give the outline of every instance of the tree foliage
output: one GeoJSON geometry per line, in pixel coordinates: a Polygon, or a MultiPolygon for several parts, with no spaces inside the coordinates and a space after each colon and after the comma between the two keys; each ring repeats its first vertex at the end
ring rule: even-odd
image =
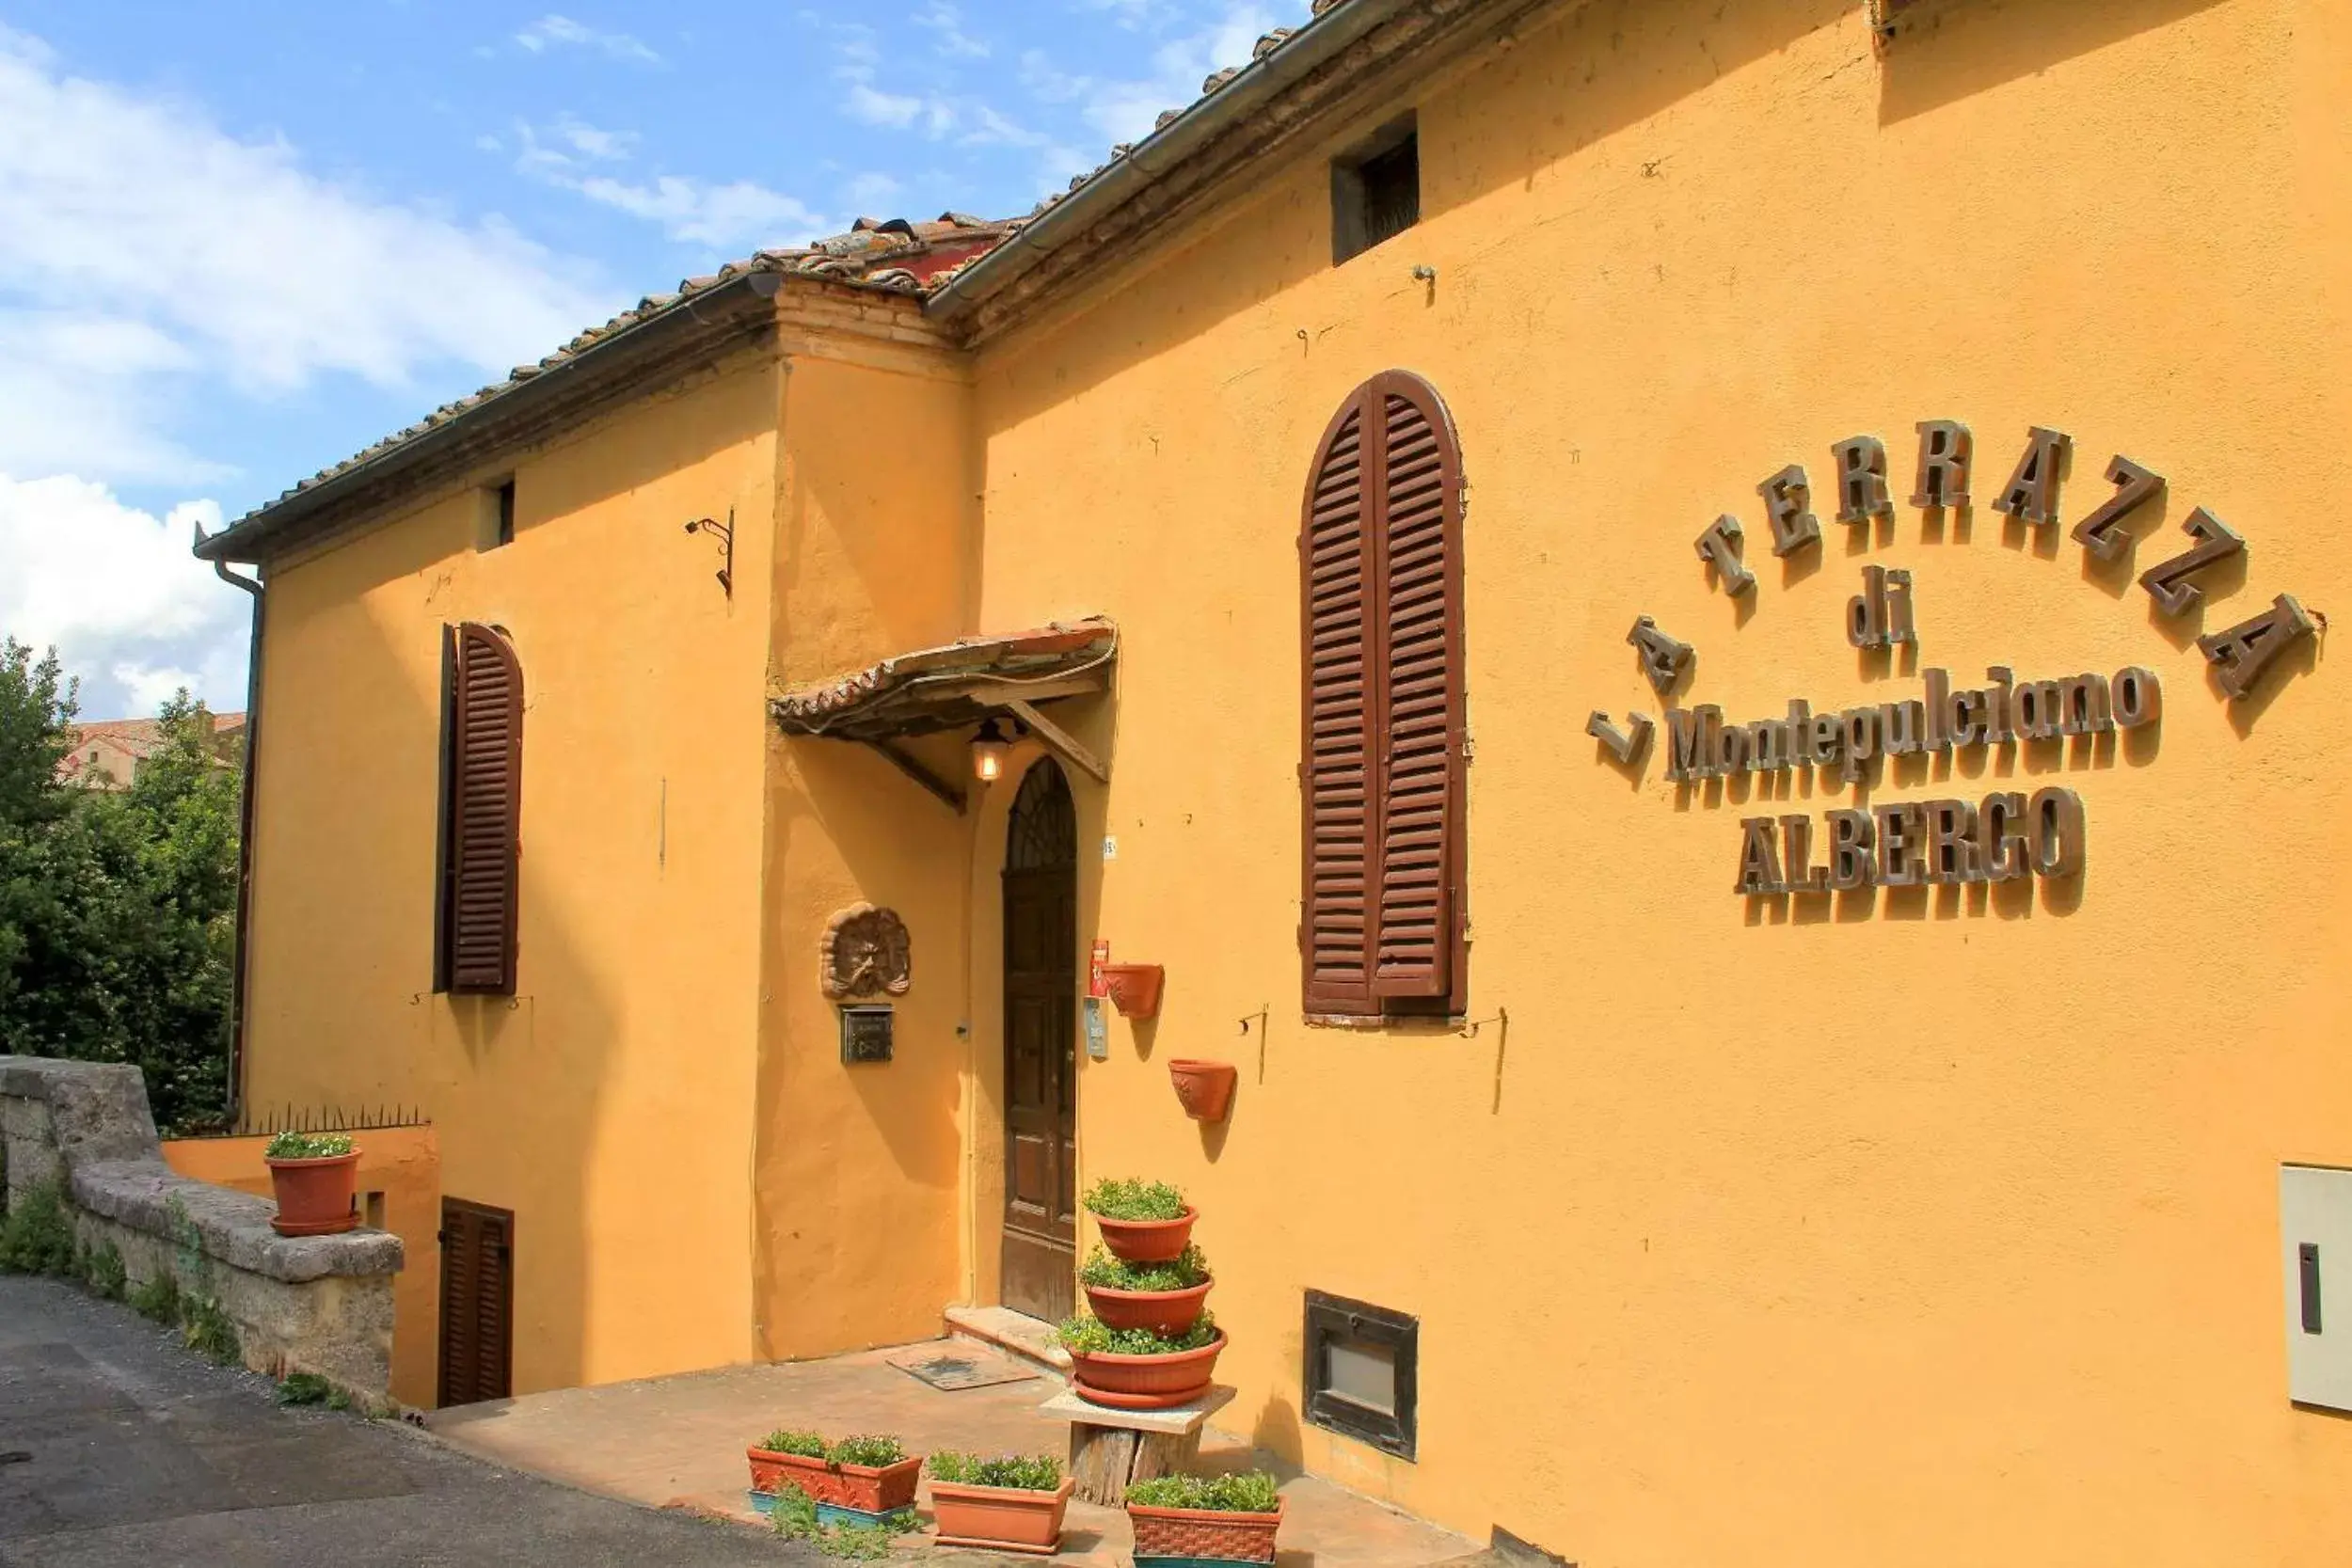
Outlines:
{"type": "Polygon", "coordinates": [[[209,718],[183,690],[160,710],[162,743],[124,791],[110,793],[63,786],[56,777],[76,710],[76,685],[64,678],[54,651],[36,661],[29,648],[0,639],[0,1052],[133,1064],[142,1069],[157,1123],[168,1131],[217,1119],[225,1113],[238,850],[240,774],[215,754],[209,718]]]}

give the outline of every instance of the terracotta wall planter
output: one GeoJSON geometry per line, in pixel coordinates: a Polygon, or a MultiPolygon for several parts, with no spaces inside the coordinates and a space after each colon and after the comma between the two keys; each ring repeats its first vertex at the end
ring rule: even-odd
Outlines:
{"type": "Polygon", "coordinates": [[[1187,1244],[1198,1212],[1189,1205],[1178,1218],[1168,1220],[1120,1220],[1100,1215],[1093,1215],[1104,1245],[1117,1258],[1129,1262],[1166,1262],[1180,1257],[1187,1244]]]}
{"type": "Polygon", "coordinates": [[[1047,1554],[1057,1548],[1067,1505],[1075,1485],[1075,1479],[1066,1477],[1053,1492],[959,1484],[933,1480],[930,1486],[940,1544],[1047,1554]]]}
{"type": "Polygon", "coordinates": [[[787,1484],[796,1485],[817,1501],[874,1513],[885,1513],[912,1505],[923,1460],[917,1455],[883,1467],[841,1464],[752,1447],[747,1450],[754,1491],[775,1493],[787,1484]]]}
{"type": "Polygon", "coordinates": [[[1247,1513],[1156,1507],[1131,1502],[1126,1505],[1134,1533],[1134,1555],[1138,1559],[1213,1559],[1230,1561],[1270,1563],[1276,1560],[1276,1538],[1282,1516],[1281,1507],[1269,1513],[1247,1513]]]}
{"type": "Polygon", "coordinates": [[[1104,967],[1104,976],[1111,998],[1122,1016],[1132,1019],[1152,1018],[1157,1015],[1164,981],[1164,967],[1156,964],[1112,964],[1104,967]]]}
{"type": "Polygon", "coordinates": [[[359,1220],[354,1207],[358,1150],[343,1155],[307,1159],[266,1159],[278,1209],[271,1226],[281,1235],[303,1236],[337,1233],[356,1227],[359,1220]]]}
{"type": "Polygon", "coordinates": [[[1212,1383],[1215,1363],[1227,1339],[1221,1329],[1210,1343],[1196,1350],[1147,1355],[1071,1351],[1075,1393],[1092,1402],[1120,1409],[1160,1409],[1186,1403],[1206,1392],[1212,1383]]]}
{"type": "Polygon", "coordinates": [[[1097,1319],[1112,1329],[1148,1329],[1166,1338],[1179,1337],[1189,1330],[1200,1315],[1213,1281],[1207,1280],[1188,1289],[1161,1291],[1126,1291],[1088,1285],[1084,1287],[1089,1308],[1097,1319]]]}
{"type": "Polygon", "coordinates": [[[1169,1070],[1178,1099],[1188,1116],[1206,1124],[1222,1121],[1227,1116],[1237,1081],[1237,1069],[1231,1063],[1179,1058],[1170,1061],[1169,1070]]]}

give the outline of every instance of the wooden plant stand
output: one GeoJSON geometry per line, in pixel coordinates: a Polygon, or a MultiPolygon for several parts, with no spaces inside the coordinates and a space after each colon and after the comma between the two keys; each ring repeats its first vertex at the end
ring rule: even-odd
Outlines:
{"type": "Polygon", "coordinates": [[[1181,1406],[1153,1410],[1118,1410],[1092,1404],[1068,1389],[1042,1403],[1042,1412],[1071,1423],[1069,1473],[1075,1482],[1076,1498],[1107,1507],[1123,1506],[1129,1482],[1184,1471],[1197,1459],[1202,1429],[1209,1416],[1235,1398],[1235,1388],[1217,1385],[1199,1399],[1181,1406]]]}

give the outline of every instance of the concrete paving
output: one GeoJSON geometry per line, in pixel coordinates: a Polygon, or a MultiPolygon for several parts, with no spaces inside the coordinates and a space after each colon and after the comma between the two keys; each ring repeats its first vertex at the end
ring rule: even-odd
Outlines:
{"type": "MultiPolygon", "coordinates": [[[[774,1428],[811,1429],[834,1437],[870,1433],[896,1434],[915,1453],[940,1449],[1067,1454],[1069,1425],[1037,1408],[1062,1386],[1048,1376],[944,1392],[886,1363],[903,1349],[855,1354],[816,1361],[735,1368],[625,1384],[558,1391],[441,1411],[427,1418],[436,1435],[491,1461],[652,1507],[677,1506],[748,1518],[746,1445],[774,1428]]],[[[1467,1557],[1479,1548],[1462,1538],[1320,1481],[1293,1474],[1285,1481],[1281,1568],[1409,1568],[1467,1557]]],[[[1132,1539],[1124,1512],[1073,1502],[1067,1519],[1062,1560],[1092,1568],[1122,1568],[1130,1560],[1132,1539]]],[[[1200,1467],[1205,1471],[1263,1467],[1284,1473],[1268,1456],[1213,1428],[1203,1434],[1200,1467]]],[[[942,1340],[938,1351],[973,1354],[968,1343],[942,1340]]],[[[928,1510],[928,1486],[917,1499],[928,1510]]]]}
{"type": "Polygon", "coordinates": [[[0,1564],[11,1568],[406,1568],[410,1565],[589,1568],[609,1564],[746,1565],[821,1562],[810,1549],[722,1523],[642,1509],[485,1464],[408,1428],[321,1410],[281,1410],[267,1379],[210,1366],[121,1306],[98,1301],[58,1281],[0,1275],[0,1564]]]}

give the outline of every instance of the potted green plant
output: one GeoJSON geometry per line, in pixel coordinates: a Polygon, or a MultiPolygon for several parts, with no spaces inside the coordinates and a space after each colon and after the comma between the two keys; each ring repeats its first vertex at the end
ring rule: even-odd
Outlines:
{"type": "Polygon", "coordinates": [[[1146,1329],[1164,1337],[1185,1334],[1202,1312],[1213,1280],[1199,1246],[1187,1245],[1176,1259],[1161,1263],[1135,1263],[1113,1258],[1100,1245],[1091,1252],[1079,1275],[1093,1316],[1109,1329],[1146,1329]]]}
{"type": "Polygon", "coordinates": [[[1120,1409],[1161,1409],[1187,1403],[1206,1393],[1211,1386],[1215,1364],[1227,1338],[1205,1309],[1182,1335],[1164,1336],[1146,1329],[1114,1329],[1091,1316],[1074,1316],[1059,1324],[1059,1339],[1072,1357],[1074,1392],[1090,1402],[1120,1409]]]}
{"type": "Polygon", "coordinates": [[[263,1150],[278,1211],[270,1223],[279,1234],[289,1236],[325,1235],[348,1230],[359,1223],[355,1205],[357,1149],[348,1134],[287,1132],[274,1136],[263,1150]]]}
{"type": "Polygon", "coordinates": [[[829,1443],[818,1433],[779,1429],[748,1449],[755,1507],[789,1486],[797,1486],[820,1505],[828,1505],[863,1514],[884,1515],[912,1505],[921,1467],[921,1457],[907,1455],[898,1438],[885,1435],[856,1435],[829,1443]]]}
{"type": "Polygon", "coordinates": [[[1256,1471],[1217,1477],[1167,1476],[1130,1482],[1124,1497],[1134,1534],[1134,1555],[1138,1568],[1168,1568],[1206,1559],[1227,1561],[1270,1563],[1276,1560],[1276,1540],[1284,1507],[1271,1474],[1256,1471]]]}
{"type": "Polygon", "coordinates": [[[1008,1455],[989,1458],[951,1451],[931,1454],[927,1464],[939,1544],[1049,1555],[1057,1550],[1065,1512],[1075,1484],[1054,1457],[1042,1455],[1008,1455]]]}
{"type": "Polygon", "coordinates": [[[1084,1204],[1095,1219],[1104,1243],[1114,1256],[1125,1261],[1143,1263],[1172,1261],[1187,1247],[1196,1214],[1176,1187],[1164,1182],[1105,1178],[1097,1180],[1088,1191],[1084,1204]]]}

